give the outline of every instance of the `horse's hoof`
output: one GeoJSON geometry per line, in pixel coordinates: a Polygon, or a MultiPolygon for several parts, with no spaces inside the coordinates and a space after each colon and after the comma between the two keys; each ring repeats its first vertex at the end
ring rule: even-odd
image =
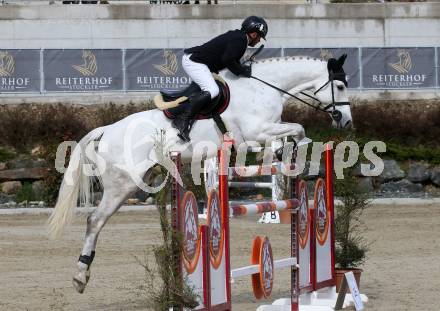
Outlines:
{"type": "Polygon", "coordinates": [[[283,148],[285,147],[281,147],[279,148],[275,151],[275,155],[278,161],[282,161],[283,159],[283,153],[284,149],[283,148]]]}
{"type": "Polygon", "coordinates": [[[76,289],[78,293],[83,293],[88,282],[90,278],[90,271],[83,271],[79,272],[74,276],[72,281],[73,283],[74,288],[76,289]]]}
{"type": "Polygon", "coordinates": [[[72,282],[74,287],[78,293],[82,294],[84,291],[86,286],[87,285],[83,283],[79,280],[75,278],[73,278],[72,282]]]}

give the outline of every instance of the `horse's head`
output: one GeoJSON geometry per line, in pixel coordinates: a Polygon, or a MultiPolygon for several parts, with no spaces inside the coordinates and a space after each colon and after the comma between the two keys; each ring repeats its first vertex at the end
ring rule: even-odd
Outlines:
{"type": "Polygon", "coordinates": [[[328,76],[326,75],[321,78],[316,80],[315,90],[315,96],[323,103],[328,105],[324,109],[328,111],[333,121],[333,126],[340,128],[348,128],[352,127],[352,116],[348,97],[346,76],[343,65],[347,56],[345,53],[338,59],[330,58],[327,64],[328,76]]]}

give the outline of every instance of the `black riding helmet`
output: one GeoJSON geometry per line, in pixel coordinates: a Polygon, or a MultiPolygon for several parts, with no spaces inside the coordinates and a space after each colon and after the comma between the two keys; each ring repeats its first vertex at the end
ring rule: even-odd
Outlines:
{"type": "Polygon", "coordinates": [[[262,17],[254,16],[249,16],[243,21],[241,29],[247,33],[257,32],[263,39],[267,39],[265,38],[266,36],[268,31],[268,27],[266,22],[262,17]]]}

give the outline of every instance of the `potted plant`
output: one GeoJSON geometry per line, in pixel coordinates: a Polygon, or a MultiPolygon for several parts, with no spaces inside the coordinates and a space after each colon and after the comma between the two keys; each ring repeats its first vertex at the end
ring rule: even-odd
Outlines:
{"type": "Polygon", "coordinates": [[[343,202],[335,206],[335,249],[336,287],[338,291],[345,272],[353,271],[358,287],[360,283],[360,276],[362,271],[359,267],[364,263],[368,248],[366,243],[362,236],[362,225],[361,216],[364,210],[370,204],[368,193],[361,187],[357,178],[349,174],[342,179],[335,181],[335,196],[343,202]]]}

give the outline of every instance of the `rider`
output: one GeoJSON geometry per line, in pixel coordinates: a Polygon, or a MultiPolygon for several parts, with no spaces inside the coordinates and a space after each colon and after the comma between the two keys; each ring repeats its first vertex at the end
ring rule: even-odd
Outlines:
{"type": "Polygon", "coordinates": [[[242,24],[241,29],[232,30],[220,35],[200,46],[185,49],[182,59],[182,67],[192,80],[200,86],[201,92],[190,96],[188,108],[175,118],[172,123],[175,128],[179,130],[178,136],[184,141],[190,141],[189,134],[191,121],[204,106],[209,104],[214,97],[218,96],[220,90],[213,77],[212,72],[218,73],[222,69],[227,68],[233,73],[238,76],[251,77],[251,66],[241,65],[240,60],[246,50],[247,46],[253,47],[260,42],[261,38],[265,39],[268,29],[267,23],[263,18],[256,16],[250,16],[245,19],[242,24]]]}

